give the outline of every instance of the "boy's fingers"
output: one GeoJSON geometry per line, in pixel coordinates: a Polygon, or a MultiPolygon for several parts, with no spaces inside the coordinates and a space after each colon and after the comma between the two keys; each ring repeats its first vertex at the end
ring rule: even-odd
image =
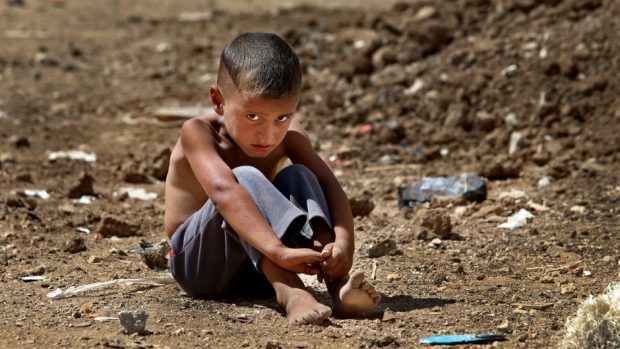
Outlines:
{"type": "Polygon", "coordinates": [[[326,258],[332,255],[333,245],[334,244],[329,244],[325,246],[322,251],[321,254],[322,257],[326,258]]]}

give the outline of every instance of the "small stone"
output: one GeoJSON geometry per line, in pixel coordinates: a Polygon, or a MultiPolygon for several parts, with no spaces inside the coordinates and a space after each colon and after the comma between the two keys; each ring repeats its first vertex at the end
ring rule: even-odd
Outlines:
{"type": "Polygon", "coordinates": [[[502,332],[509,332],[510,330],[510,324],[508,320],[505,320],[503,323],[497,326],[497,330],[501,331],[502,332]]]}
{"type": "Polygon", "coordinates": [[[137,333],[144,333],[147,321],[149,314],[144,311],[122,311],[118,313],[121,326],[122,326],[124,333],[128,334],[137,333]]]}
{"type": "Polygon", "coordinates": [[[452,226],[450,216],[441,209],[420,209],[416,214],[414,218],[413,231],[415,238],[425,240],[441,237],[446,238],[451,234],[452,226]]]}
{"type": "Polygon", "coordinates": [[[102,258],[98,256],[90,256],[88,260],[88,263],[94,264],[95,263],[100,263],[102,260],[102,258]]]}
{"type": "Polygon", "coordinates": [[[608,263],[613,261],[613,258],[611,256],[607,255],[603,257],[602,260],[604,263],[608,263]]]}
{"type": "Polygon", "coordinates": [[[104,237],[109,237],[113,236],[122,237],[126,237],[133,236],[137,235],[138,226],[124,222],[112,217],[105,217],[99,227],[97,233],[104,237]]]}
{"type": "Polygon", "coordinates": [[[361,245],[363,246],[360,249],[360,253],[365,256],[371,258],[376,258],[384,256],[390,254],[397,254],[396,242],[393,240],[388,238],[381,241],[374,243],[361,245]]]}
{"type": "Polygon", "coordinates": [[[72,254],[80,252],[85,251],[87,248],[85,244],[85,240],[81,237],[74,237],[65,243],[65,245],[63,251],[67,252],[72,254]]]}
{"type": "Polygon", "coordinates": [[[364,217],[369,215],[375,207],[373,201],[368,197],[353,197],[349,199],[349,203],[354,217],[364,217]]]}
{"type": "Polygon", "coordinates": [[[400,279],[400,276],[398,274],[394,273],[389,273],[387,276],[387,281],[395,281],[400,279]]]}
{"type": "Polygon", "coordinates": [[[281,349],[283,348],[281,344],[277,341],[273,340],[268,340],[265,346],[265,349],[281,349]]]}
{"type": "Polygon", "coordinates": [[[78,183],[71,188],[68,194],[68,198],[79,198],[83,196],[91,196],[95,194],[93,186],[94,178],[87,173],[84,172],[80,178],[78,183]]]}
{"type": "Polygon", "coordinates": [[[572,206],[570,209],[570,211],[580,215],[583,215],[587,209],[583,206],[575,205],[577,206],[572,206]]]}

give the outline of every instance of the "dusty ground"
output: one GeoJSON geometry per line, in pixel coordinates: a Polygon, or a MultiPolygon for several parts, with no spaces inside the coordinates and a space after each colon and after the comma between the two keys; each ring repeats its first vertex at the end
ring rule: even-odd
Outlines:
{"type": "MultiPolygon", "coordinates": [[[[589,294],[598,294],[619,277],[619,210],[620,91],[619,2],[612,0],[469,0],[404,3],[384,2],[378,9],[369,1],[313,1],[318,7],[297,7],[301,2],[290,1],[276,11],[276,1],[241,4],[222,1],[25,1],[25,6],[8,6],[19,1],[2,1],[0,8],[0,257],[0,347],[239,347],[262,348],[419,347],[418,338],[433,334],[503,332],[508,340],[492,344],[498,347],[556,347],[566,319],[589,294]],[[138,254],[122,252],[139,246],[141,239],[155,244],[163,239],[163,182],[166,154],[177,138],[180,122],[163,122],[151,116],[156,107],[208,105],[207,91],[215,76],[217,58],[225,42],[245,30],[272,30],[286,37],[298,51],[305,69],[305,92],[298,116],[311,132],[319,151],[331,164],[351,198],[375,210],[356,219],[357,267],[370,274],[376,265],[375,283],[385,299],[380,310],[359,319],[332,319],[324,325],[289,328],[275,301],[250,299],[218,301],[189,299],[177,286],[115,288],[55,301],[45,296],[54,289],[113,279],[167,275],[149,268],[138,254]],[[434,200],[430,214],[452,222],[451,234],[430,244],[431,235],[419,236],[421,208],[398,209],[398,189],[424,176],[455,175],[468,171],[488,177],[488,198],[482,203],[434,200]],[[118,321],[99,323],[88,317],[94,313],[115,315],[122,310],[146,310],[148,335],[122,335],[118,321]],[[497,226],[523,207],[536,215],[523,229],[507,230],[497,226]],[[78,149],[97,154],[96,163],[65,159],[49,160],[50,152],[78,149]],[[154,201],[141,201],[113,194],[124,187],[137,187],[159,194],[154,201]],[[107,238],[109,216],[127,224],[128,237],[107,238]],[[213,17],[203,22],[178,21],[180,11],[212,11],[213,17]],[[25,195],[24,189],[48,190],[48,200],[25,195]],[[93,204],[77,204],[71,196],[94,194],[93,204]],[[370,258],[366,250],[383,241],[386,248],[370,258]],[[44,281],[23,282],[20,276],[45,275],[44,281]],[[549,177],[550,185],[538,187],[539,179],[549,177]],[[510,139],[520,140],[509,155],[510,139]],[[251,323],[234,321],[244,315],[251,323]],[[90,228],[88,236],[76,228],[90,228]]],[[[318,298],[327,301],[324,292],[315,287],[318,298]]]]}

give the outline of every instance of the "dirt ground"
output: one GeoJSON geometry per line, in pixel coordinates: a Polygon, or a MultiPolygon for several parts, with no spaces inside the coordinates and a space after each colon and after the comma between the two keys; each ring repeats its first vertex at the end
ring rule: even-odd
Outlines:
{"type": "MultiPolygon", "coordinates": [[[[609,283],[619,280],[620,126],[620,39],[620,3],[614,0],[471,0],[402,2],[338,1],[290,1],[163,1],[8,0],[0,2],[0,346],[5,348],[96,347],[127,348],[322,348],[421,347],[419,337],[453,333],[504,333],[507,340],[475,347],[557,347],[565,323],[586,296],[603,292],[609,283]],[[321,325],[290,327],[274,299],[199,300],[188,298],[177,285],[113,287],[55,301],[45,296],[54,289],[124,278],[167,277],[162,261],[136,253],[163,240],[163,196],[167,159],[183,121],[165,121],[153,115],[157,107],[209,106],[208,90],[215,77],[218,55],[227,41],[244,31],[273,31],[285,37],[299,53],[304,69],[304,92],[298,117],[310,132],[317,150],[329,162],[355,206],[357,252],[354,268],[365,271],[384,297],[380,309],[356,319],[333,318],[321,325]],[[399,189],[425,177],[457,175],[468,171],[488,178],[488,196],[482,203],[440,198],[413,208],[398,208],[399,189]],[[122,334],[119,321],[97,322],[92,317],[142,309],[149,314],[145,334],[122,334]],[[535,215],[524,227],[511,230],[497,227],[522,208],[535,215]],[[54,151],[80,150],[96,155],[96,161],[52,159],[54,151]],[[128,187],[158,194],[154,200],[137,200],[119,192],[128,187]],[[27,190],[46,190],[50,198],[30,197],[27,190]],[[85,194],[95,198],[89,205],[75,201],[85,194]],[[202,12],[198,19],[179,15],[187,11],[202,12]],[[21,277],[39,275],[45,280],[26,282],[21,277]]],[[[321,285],[313,284],[312,289],[323,302],[329,302],[321,285]]]]}

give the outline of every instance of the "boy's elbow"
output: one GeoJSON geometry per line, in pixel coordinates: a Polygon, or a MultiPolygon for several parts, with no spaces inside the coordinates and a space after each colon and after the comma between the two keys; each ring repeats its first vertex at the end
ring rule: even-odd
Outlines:
{"type": "Polygon", "coordinates": [[[217,209],[221,211],[223,209],[232,202],[234,201],[235,193],[235,186],[236,185],[222,182],[218,182],[213,184],[209,197],[212,202],[217,209]]]}

